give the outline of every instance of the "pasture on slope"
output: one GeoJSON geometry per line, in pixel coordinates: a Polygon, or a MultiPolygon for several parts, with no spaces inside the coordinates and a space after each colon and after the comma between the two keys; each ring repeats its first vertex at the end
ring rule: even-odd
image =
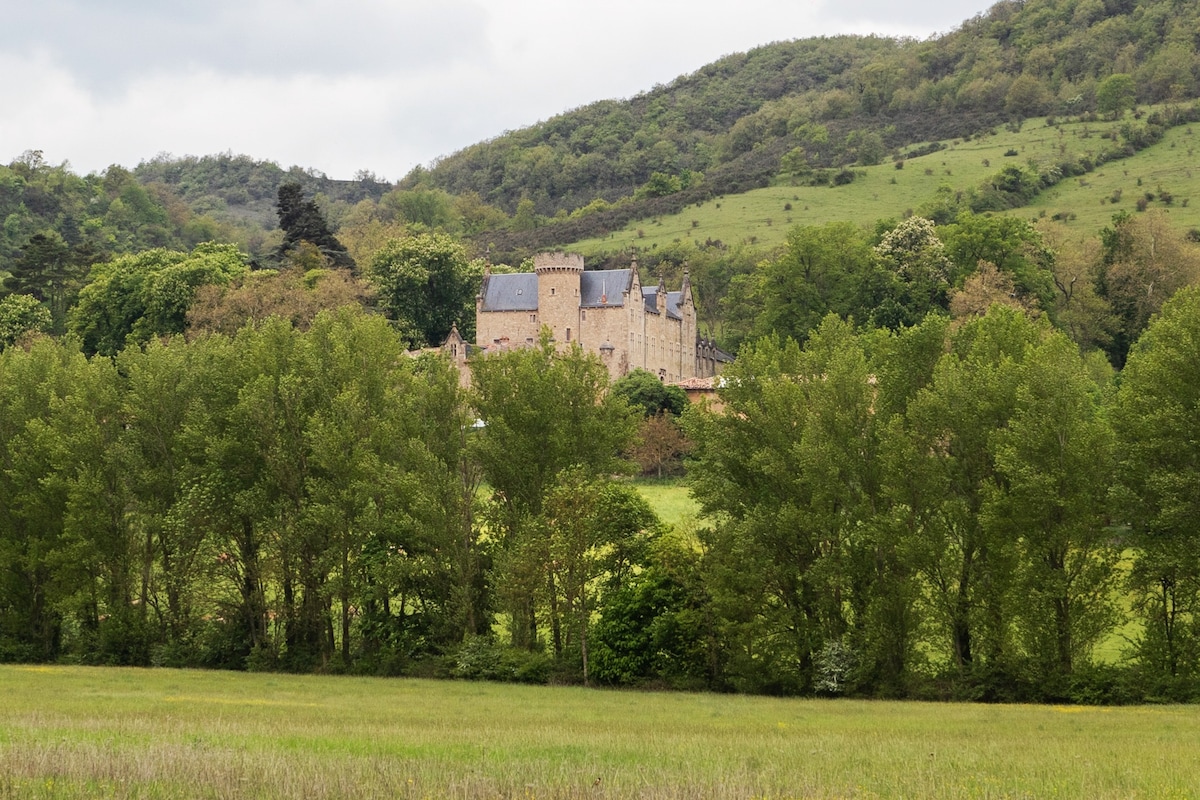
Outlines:
{"type": "Polygon", "coordinates": [[[1200,732],[1200,711],[1185,707],[1092,708],[909,703],[629,692],[419,680],[111,668],[4,666],[0,670],[0,798],[530,798],[638,798],[1019,797],[1106,798],[1195,796],[1200,770],[1194,751],[1200,732]]]}
{"type": "MultiPolygon", "coordinates": [[[[849,220],[868,227],[883,219],[897,220],[934,201],[941,188],[954,192],[976,188],[1007,165],[1053,164],[1065,157],[1094,156],[1112,142],[1104,135],[1132,118],[1119,121],[1059,122],[1051,128],[1044,118],[1026,120],[1018,132],[1002,127],[965,140],[944,141],[944,150],[905,160],[900,170],[890,161],[876,166],[852,168],[860,175],[852,184],[835,187],[790,186],[785,177],[771,187],[715,198],[670,216],[634,221],[619,232],[567,245],[567,249],[590,257],[631,247],[647,251],[680,240],[702,244],[711,239],[730,244],[748,242],[767,247],[783,244],[791,227],[849,220]]],[[[1078,235],[1094,236],[1120,210],[1135,212],[1137,198],[1148,192],[1156,195],[1149,208],[1167,208],[1174,225],[1182,230],[1200,227],[1200,163],[1195,154],[1197,125],[1188,124],[1169,129],[1160,142],[1128,158],[1111,161],[1085,175],[1067,178],[1037,196],[1031,204],[1005,213],[1036,220],[1061,215],[1061,224],[1078,235]],[[1169,206],[1158,199],[1160,189],[1166,189],[1173,199],[1169,206]]]]}

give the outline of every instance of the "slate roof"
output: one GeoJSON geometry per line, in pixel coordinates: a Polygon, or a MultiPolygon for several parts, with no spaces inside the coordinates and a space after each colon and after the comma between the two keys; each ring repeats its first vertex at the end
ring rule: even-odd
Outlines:
{"type": "MultiPolygon", "coordinates": [[[[682,319],[679,308],[682,297],[682,292],[667,292],[666,310],[668,318],[679,320],[682,319]]],[[[642,291],[645,309],[649,313],[658,313],[657,306],[657,286],[642,286],[642,291]]]]}
{"type": "MultiPolygon", "coordinates": [[[[487,277],[482,288],[483,300],[482,311],[538,311],[538,283],[536,273],[516,273],[512,274],[492,274],[487,277]]],[[[580,276],[580,308],[591,308],[621,306],[623,302],[623,292],[630,286],[631,269],[584,271],[580,276]]]]}
{"type": "Polygon", "coordinates": [[[584,271],[580,278],[580,308],[588,308],[618,306],[623,305],[623,293],[630,285],[631,269],[604,270],[584,271]],[[607,302],[600,302],[606,294],[607,302]]]}
{"type": "Polygon", "coordinates": [[[491,274],[486,278],[482,290],[483,296],[482,311],[536,311],[538,307],[538,290],[537,275],[533,273],[517,273],[513,274],[491,274]]]}

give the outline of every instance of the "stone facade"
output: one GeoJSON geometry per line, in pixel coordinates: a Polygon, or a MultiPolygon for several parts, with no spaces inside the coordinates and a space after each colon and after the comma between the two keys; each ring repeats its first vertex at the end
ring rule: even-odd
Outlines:
{"type": "Polygon", "coordinates": [[[635,259],[628,269],[585,271],[583,257],[576,254],[548,253],[534,257],[534,273],[485,274],[477,300],[476,345],[485,350],[535,345],[544,326],[561,348],[576,344],[600,357],[614,379],[640,367],[656,374],[667,383],[714,375],[728,356],[698,336],[696,311],[686,268],[679,291],[669,292],[661,279],[657,286],[642,286],[635,259]]]}

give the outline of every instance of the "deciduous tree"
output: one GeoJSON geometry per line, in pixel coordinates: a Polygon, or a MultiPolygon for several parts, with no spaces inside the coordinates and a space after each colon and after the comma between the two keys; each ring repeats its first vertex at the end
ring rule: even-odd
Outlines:
{"type": "Polygon", "coordinates": [[[410,344],[416,347],[442,345],[455,323],[466,340],[474,339],[474,299],[479,290],[483,272],[483,261],[469,259],[464,247],[445,233],[434,232],[390,240],[373,258],[368,271],[371,280],[378,289],[379,304],[390,318],[406,325],[415,336],[410,344]]]}
{"type": "Polygon", "coordinates": [[[70,330],[82,339],[85,352],[112,355],[124,348],[127,339],[144,342],[153,337],[182,333],[185,329],[186,315],[198,287],[207,284],[225,284],[247,272],[246,258],[232,245],[208,243],[196,246],[190,253],[162,250],[151,250],[95,265],[68,322],[70,330]]]}
{"type": "Polygon", "coordinates": [[[872,545],[867,533],[879,487],[879,460],[872,406],[874,393],[862,344],[847,323],[830,317],[813,334],[803,351],[795,342],[769,337],[744,348],[725,376],[720,392],[724,412],[689,411],[684,420],[689,437],[696,443],[689,469],[694,494],[714,526],[702,535],[706,548],[706,575],[728,651],[728,677],[737,687],[793,691],[813,689],[816,657],[829,642],[851,641],[869,603],[868,583],[860,569],[869,568],[872,545]]]}
{"type": "Polygon", "coordinates": [[[15,344],[27,337],[41,333],[49,333],[52,326],[52,319],[49,310],[33,296],[25,294],[13,294],[0,299],[0,351],[15,344]]]}
{"type": "Polygon", "coordinates": [[[1163,308],[1132,349],[1122,374],[1113,420],[1120,441],[1119,482],[1114,494],[1114,509],[1131,525],[1138,554],[1129,580],[1137,598],[1135,608],[1146,624],[1137,645],[1140,662],[1158,676],[1194,675],[1200,668],[1200,542],[1195,523],[1200,516],[1200,458],[1195,431],[1200,430],[1200,290],[1193,287],[1179,291],[1163,308]]]}
{"type": "Polygon", "coordinates": [[[558,352],[544,330],[539,346],[478,357],[473,361],[471,402],[483,424],[474,444],[485,479],[494,491],[491,517],[498,540],[497,563],[513,644],[527,648],[536,645],[538,632],[534,598],[545,583],[538,535],[545,499],[564,470],[573,469],[586,478],[626,471],[629,464],[621,457],[636,431],[636,416],[624,400],[608,391],[608,371],[594,355],[585,354],[577,345],[558,352]]]}

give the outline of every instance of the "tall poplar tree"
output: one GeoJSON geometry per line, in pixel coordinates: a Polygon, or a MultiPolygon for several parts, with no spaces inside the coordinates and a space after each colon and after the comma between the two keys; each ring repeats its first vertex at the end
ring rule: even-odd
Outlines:
{"type": "Polygon", "coordinates": [[[1153,674],[1171,679],[1200,673],[1200,536],[1196,522],[1200,517],[1200,288],[1192,287],[1177,292],[1132,348],[1121,381],[1113,417],[1120,444],[1119,480],[1113,508],[1130,524],[1137,549],[1130,582],[1137,599],[1134,607],[1146,626],[1137,646],[1140,662],[1153,674]]]}

